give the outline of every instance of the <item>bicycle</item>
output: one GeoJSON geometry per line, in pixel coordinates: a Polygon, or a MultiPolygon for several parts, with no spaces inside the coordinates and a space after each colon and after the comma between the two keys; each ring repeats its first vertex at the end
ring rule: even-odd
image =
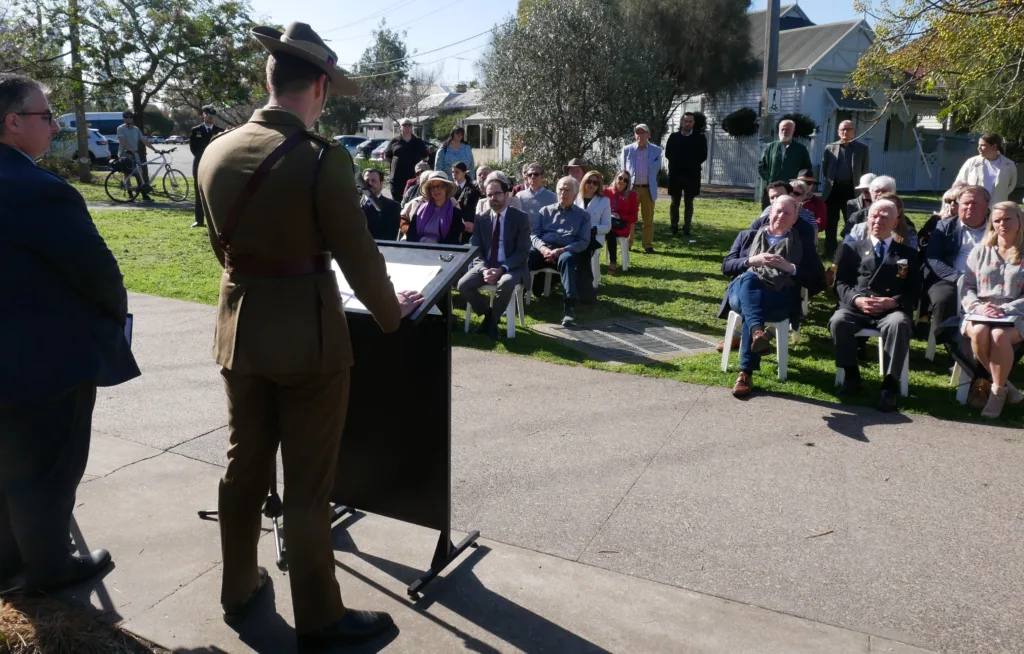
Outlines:
{"type": "MultiPolygon", "coordinates": [[[[155,159],[139,162],[132,159],[133,164],[130,169],[123,167],[115,167],[106,178],[104,186],[107,194],[114,202],[121,203],[132,202],[139,193],[143,191],[140,181],[143,166],[157,165],[156,174],[163,170],[162,181],[163,195],[172,201],[177,202],[183,201],[188,197],[189,189],[188,178],[179,170],[172,168],[166,156],[173,151],[168,150],[162,151],[153,148],[154,152],[161,155],[155,159]]],[[[151,180],[148,191],[154,193],[154,185],[151,180]]]]}

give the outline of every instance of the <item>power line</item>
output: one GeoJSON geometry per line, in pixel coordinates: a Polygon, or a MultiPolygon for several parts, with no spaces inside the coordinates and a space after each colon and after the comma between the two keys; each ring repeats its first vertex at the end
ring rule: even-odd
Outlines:
{"type": "MultiPolygon", "coordinates": [[[[403,23],[388,26],[389,29],[396,29],[408,26],[429,16],[436,13],[438,11],[435,9],[403,23]]],[[[371,32],[370,34],[363,34],[359,36],[355,36],[336,39],[332,41],[348,41],[365,40],[374,36],[371,32]]],[[[464,0],[455,0],[446,7],[446,10],[457,4],[464,0]]]]}
{"type": "MultiPolygon", "coordinates": [[[[485,43],[463,51],[450,55],[441,58],[430,62],[411,62],[421,66],[429,65],[441,62],[459,55],[474,51],[489,45],[485,43]]],[[[366,79],[395,74],[396,71],[390,71],[381,73],[348,77],[348,79],[355,80],[366,79]]]]}
{"type": "Polygon", "coordinates": [[[319,33],[322,34],[348,28],[377,18],[417,1],[418,0],[400,0],[399,2],[380,10],[361,19],[351,22],[346,25],[328,29],[319,33]]]}
{"type": "Polygon", "coordinates": [[[428,54],[434,53],[479,37],[491,33],[492,29],[488,29],[479,33],[458,41],[428,51],[417,53],[400,58],[374,62],[370,62],[365,64],[358,62],[351,64],[350,67],[360,66],[371,67],[375,67],[380,65],[404,61],[416,56],[422,56],[428,54]]]}

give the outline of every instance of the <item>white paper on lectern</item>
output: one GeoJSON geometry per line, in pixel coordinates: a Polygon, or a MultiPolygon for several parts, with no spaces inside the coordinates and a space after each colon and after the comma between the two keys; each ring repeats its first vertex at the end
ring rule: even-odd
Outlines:
{"type": "MultiPolygon", "coordinates": [[[[433,279],[442,268],[438,266],[396,263],[386,262],[386,268],[396,291],[411,290],[421,292],[433,279]]],[[[332,261],[332,268],[335,273],[343,302],[344,308],[366,310],[365,306],[356,298],[352,289],[336,261],[332,261]]]]}

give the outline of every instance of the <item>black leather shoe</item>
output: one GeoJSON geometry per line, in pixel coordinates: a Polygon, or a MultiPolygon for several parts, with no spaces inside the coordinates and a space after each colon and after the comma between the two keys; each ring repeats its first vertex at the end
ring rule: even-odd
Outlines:
{"type": "Polygon", "coordinates": [[[644,249],[645,254],[652,255],[650,254],[655,254],[655,249],[652,247],[647,247],[649,248],[644,248],[644,249]]]}
{"type": "Polygon", "coordinates": [[[366,641],[391,629],[394,623],[392,617],[388,614],[383,612],[356,610],[348,609],[341,619],[329,626],[314,632],[296,635],[300,650],[307,648],[318,648],[334,645],[344,645],[355,644],[366,641]]]}
{"type": "Polygon", "coordinates": [[[264,588],[269,584],[269,575],[267,570],[263,567],[258,567],[258,583],[256,587],[245,601],[240,604],[230,606],[226,605],[222,605],[223,615],[224,622],[229,625],[235,624],[243,619],[247,614],[254,604],[256,599],[264,588]]]}
{"type": "Polygon", "coordinates": [[[847,374],[838,392],[839,397],[845,397],[854,395],[860,392],[862,386],[861,379],[857,376],[847,374]]]}
{"type": "Polygon", "coordinates": [[[490,326],[492,322],[491,314],[487,313],[484,318],[480,325],[479,325],[473,330],[473,334],[481,335],[482,334],[489,334],[490,326]]]}
{"type": "Polygon", "coordinates": [[[487,335],[491,340],[495,341],[499,341],[499,336],[498,321],[494,320],[488,326],[487,335]]]}
{"type": "Polygon", "coordinates": [[[75,553],[70,555],[63,570],[56,577],[44,580],[34,580],[28,577],[24,587],[27,592],[50,592],[81,583],[98,574],[108,567],[111,562],[111,557],[108,551],[99,549],[86,554],[75,553]]]}
{"type": "Polygon", "coordinates": [[[895,392],[888,390],[882,390],[877,406],[878,410],[885,413],[897,411],[898,407],[897,395],[895,392]]]}

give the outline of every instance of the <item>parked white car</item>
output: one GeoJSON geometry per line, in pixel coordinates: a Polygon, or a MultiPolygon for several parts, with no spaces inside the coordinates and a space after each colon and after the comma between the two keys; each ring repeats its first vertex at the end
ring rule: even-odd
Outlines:
{"type": "Polygon", "coordinates": [[[177,135],[172,135],[166,139],[166,143],[170,144],[172,143],[176,144],[180,144],[184,143],[184,137],[177,135]]]}
{"type": "MultiPolygon", "coordinates": [[[[77,131],[72,129],[63,129],[55,135],[51,142],[50,152],[51,156],[62,156],[74,159],[78,159],[77,146],[77,131]]],[[[97,129],[88,129],[89,141],[89,155],[90,165],[106,165],[110,160],[111,155],[106,138],[97,129]]]]}

